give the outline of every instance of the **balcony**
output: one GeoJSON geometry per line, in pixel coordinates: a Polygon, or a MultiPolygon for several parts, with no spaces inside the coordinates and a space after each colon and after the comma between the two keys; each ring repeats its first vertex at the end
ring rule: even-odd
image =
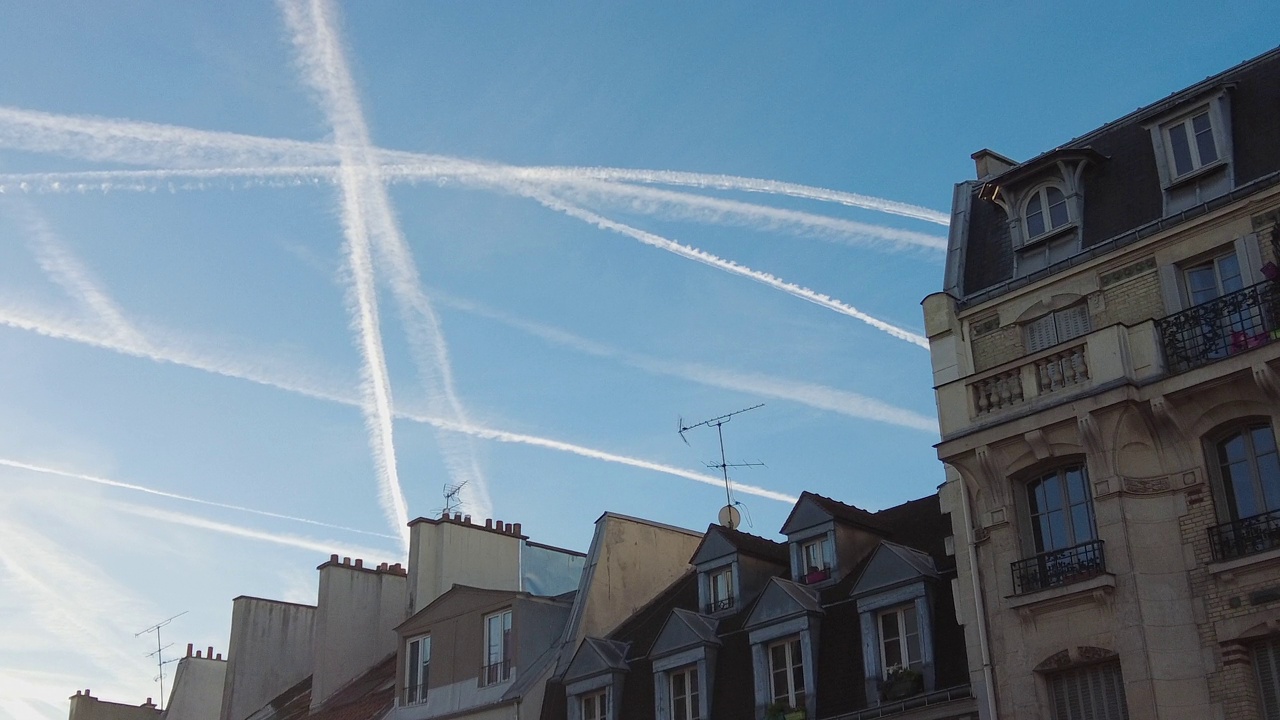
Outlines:
{"type": "Polygon", "coordinates": [[[481,687],[493,685],[510,680],[512,668],[510,659],[506,659],[501,661],[487,665],[481,667],[479,681],[481,687]]]}
{"type": "Polygon", "coordinates": [[[1208,529],[1210,544],[1215,561],[1229,560],[1280,548],[1280,511],[1273,511],[1246,518],[1238,519],[1208,529]]]}
{"type": "Polygon", "coordinates": [[[831,570],[828,566],[821,568],[812,568],[806,573],[800,576],[798,580],[801,584],[810,585],[823,582],[827,580],[831,577],[831,570]]]}
{"type": "Polygon", "coordinates": [[[735,597],[731,595],[718,600],[714,600],[708,603],[704,606],[705,614],[709,615],[734,608],[735,602],[735,597]]]}
{"type": "Polygon", "coordinates": [[[1077,397],[1125,382],[1138,383],[1164,374],[1154,322],[1149,320],[1132,326],[1114,325],[1098,329],[1060,344],[944,384],[937,388],[940,427],[945,440],[981,426],[1002,422],[1072,400],[1077,397]]]}
{"type": "Polygon", "coordinates": [[[1069,584],[1097,576],[1106,571],[1102,540],[1093,540],[1073,547],[1039,554],[1034,557],[1012,563],[1011,568],[1015,595],[1022,595],[1069,584]]]}
{"type": "Polygon", "coordinates": [[[1157,329],[1169,372],[1175,374],[1185,372],[1280,339],[1280,281],[1266,280],[1257,284],[1190,308],[1157,321],[1157,329]]]}

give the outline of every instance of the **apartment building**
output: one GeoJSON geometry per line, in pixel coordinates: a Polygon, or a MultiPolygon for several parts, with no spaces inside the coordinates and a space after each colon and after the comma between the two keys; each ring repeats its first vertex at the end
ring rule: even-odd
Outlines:
{"type": "Polygon", "coordinates": [[[1280,48],[1231,68],[1022,163],[985,149],[974,154],[977,178],[956,185],[943,289],[923,300],[942,435],[937,454],[948,470],[941,496],[954,525],[958,572],[957,611],[965,628],[971,681],[984,719],[1280,719],[1280,462],[1276,453],[1280,409],[1280,227],[1280,48]]]}

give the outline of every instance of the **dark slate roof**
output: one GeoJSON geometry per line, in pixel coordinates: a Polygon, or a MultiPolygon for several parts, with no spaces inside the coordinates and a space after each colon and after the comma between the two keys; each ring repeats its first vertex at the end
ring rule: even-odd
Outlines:
{"type": "Polygon", "coordinates": [[[396,655],[392,654],[349,683],[328,699],[314,712],[310,712],[312,681],[310,676],[283,693],[250,716],[249,720],[380,720],[390,712],[394,704],[396,655]]]}
{"type": "MultiPolygon", "coordinates": [[[[981,198],[982,182],[970,182],[970,210],[964,238],[965,248],[962,273],[964,304],[971,305],[1119,247],[1164,228],[1170,219],[1163,217],[1163,194],[1150,135],[1142,123],[1216,89],[1230,84],[1231,130],[1236,196],[1280,181],[1280,125],[1275,116],[1280,105],[1280,47],[1164,98],[1023,163],[986,182],[998,182],[1004,177],[1014,177],[1064,151],[1091,151],[1106,159],[1087,164],[1083,173],[1084,213],[1080,255],[1024,278],[1013,279],[1013,255],[1005,213],[992,202],[981,198]]],[[[1220,205],[1221,197],[1171,217],[1175,223],[1220,205]]]]}
{"type": "Polygon", "coordinates": [[[945,538],[952,535],[950,514],[941,512],[939,497],[936,493],[928,496],[879,511],[875,516],[879,521],[893,529],[892,541],[926,553],[933,559],[936,569],[944,574],[955,570],[955,557],[946,555],[945,538]]]}
{"type": "Polygon", "coordinates": [[[741,553],[749,555],[784,565],[789,565],[790,559],[786,544],[726,527],[714,524],[709,526],[702,540],[692,557],[697,557],[703,546],[714,534],[718,534],[722,537],[741,553]]]}
{"type": "Polygon", "coordinates": [[[783,525],[785,529],[801,506],[807,499],[834,519],[866,528],[879,533],[884,533],[886,529],[873,513],[851,505],[804,490],[783,525]]]}

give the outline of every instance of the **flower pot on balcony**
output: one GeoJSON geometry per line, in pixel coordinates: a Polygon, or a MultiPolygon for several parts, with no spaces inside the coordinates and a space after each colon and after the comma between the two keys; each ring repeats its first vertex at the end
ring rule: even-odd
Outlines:
{"type": "Polygon", "coordinates": [[[802,709],[795,709],[783,714],[783,720],[806,720],[807,716],[806,710],[802,709]]]}
{"type": "Polygon", "coordinates": [[[891,673],[883,683],[881,689],[884,701],[897,701],[923,693],[923,677],[921,673],[908,669],[903,669],[891,673]]]}

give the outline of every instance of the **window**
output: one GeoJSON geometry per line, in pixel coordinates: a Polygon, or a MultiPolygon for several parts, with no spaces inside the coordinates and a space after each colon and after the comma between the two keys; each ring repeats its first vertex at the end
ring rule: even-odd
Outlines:
{"type": "Polygon", "coordinates": [[[1164,126],[1164,133],[1167,140],[1166,148],[1173,178],[1181,177],[1193,171],[1217,161],[1220,157],[1215,140],[1212,119],[1208,108],[1202,108],[1187,117],[1164,126]]]}
{"type": "Polygon", "coordinates": [[[405,705],[411,705],[425,702],[427,698],[431,647],[431,639],[429,635],[409,640],[407,645],[405,681],[405,705]]]}
{"type": "Polygon", "coordinates": [[[609,693],[607,688],[581,696],[581,714],[582,720],[607,720],[609,712],[609,693]]]}
{"type": "Polygon", "coordinates": [[[669,677],[670,689],[670,720],[701,720],[701,714],[698,673],[696,666],[690,666],[671,673],[669,677]]]}
{"type": "Polygon", "coordinates": [[[804,542],[801,546],[800,560],[801,566],[800,580],[806,584],[810,584],[823,581],[830,577],[830,564],[828,558],[828,541],[826,535],[804,542]]]}
{"type": "Polygon", "coordinates": [[[1066,226],[1070,221],[1067,199],[1061,189],[1053,185],[1047,185],[1039,188],[1033,192],[1025,203],[1023,215],[1026,241],[1031,241],[1045,234],[1066,226]]]}
{"type": "Polygon", "coordinates": [[[707,608],[708,614],[732,608],[734,604],[734,588],[731,565],[712,571],[708,577],[710,601],[707,608]]]}
{"type": "Polygon", "coordinates": [[[1197,265],[1186,268],[1183,273],[1190,307],[1211,301],[1229,293],[1243,289],[1245,285],[1238,257],[1234,251],[1197,265]]]}
{"type": "Polygon", "coordinates": [[[1118,660],[1104,663],[1056,672],[1048,676],[1049,691],[1053,712],[1053,720],[1128,720],[1128,714],[1120,665],[1118,660]]]}
{"type": "Polygon", "coordinates": [[[1215,446],[1217,467],[1231,519],[1248,518],[1280,509],[1280,464],[1275,437],[1270,423],[1262,422],[1240,428],[1219,440],[1215,446]]]}
{"type": "Polygon", "coordinates": [[[1102,543],[1097,539],[1091,495],[1085,467],[1078,465],[1061,469],[1044,475],[1027,484],[1025,490],[1030,542],[1034,553],[1033,557],[1015,562],[1011,566],[1016,594],[1030,593],[1095,577],[1105,569],[1102,543]]]}
{"type": "Polygon", "coordinates": [[[1262,720],[1280,720],[1280,639],[1269,638],[1252,645],[1253,664],[1259,689],[1260,708],[1262,720]]]}
{"type": "Polygon", "coordinates": [[[906,669],[919,670],[923,664],[920,627],[915,603],[879,613],[881,667],[886,680],[894,670],[906,669]]]}
{"type": "Polygon", "coordinates": [[[1091,327],[1086,303],[1080,303],[1070,307],[1052,312],[1024,325],[1026,348],[1027,353],[1034,353],[1088,333],[1091,327]]]}
{"type": "Polygon", "coordinates": [[[1096,539],[1092,503],[1084,466],[1074,466],[1042,476],[1027,486],[1027,495],[1033,542],[1037,553],[1041,553],[1070,548],[1096,539]]]}
{"type": "Polygon", "coordinates": [[[512,611],[508,609],[485,617],[485,664],[481,674],[481,685],[490,685],[510,679],[512,611]]]}
{"type": "Polygon", "coordinates": [[[770,695],[772,703],[780,703],[793,708],[800,708],[805,706],[805,681],[800,638],[793,638],[773,644],[768,647],[770,677],[770,695]]]}

